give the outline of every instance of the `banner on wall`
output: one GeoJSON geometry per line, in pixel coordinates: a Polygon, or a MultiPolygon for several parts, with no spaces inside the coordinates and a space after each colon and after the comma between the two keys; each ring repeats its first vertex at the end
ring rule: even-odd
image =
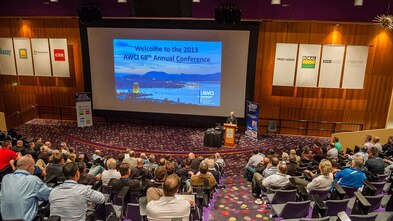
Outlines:
{"type": "Polygon", "coordinates": [[[93,125],[92,113],[91,102],[91,93],[83,92],[79,93],[75,93],[76,104],[77,125],[79,127],[88,127],[93,125]]]}
{"type": "Polygon", "coordinates": [[[297,66],[296,87],[316,87],[318,78],[319,66],[320,59],[321,45],[313,44],[299,44],[299,52],[298,57],[297,66]]]}
{"type": "Polygon", "coordinates": [[[347,48],[344,66],[344,70],[342,88],[345,89],[363,89],[366,68],[369,48],[368,46],[347,46],[347,48]]]}
{"type": "Polygon", "coordinates": [[[19,76],[23,75],[24,76],[33,76],[34,74],[32,59],[31,53],[30,40],[29,38],[13,38],[16,65],[17,69],[17,72],[19,76]]]}
{"type": "Polygon", "coordinates": [[[67,43],[67,39],[54,39],[50,38],[49,41],[50,47],[52,67],[53,76],[56,77],[70,77],[69,65],[68,52],[67,43]]]}
{"type": "Polygon", "coordinates": [[[32,52],[33,57],[34,71],[36,76],[51,76],[51,72],[50,57],[48,39],[46,38],[32,38],[31,40],[32,52]]]}
{"type": "Polygon", "coordinates": [[[294,86],[295,73],[296,65],[297,52],[298,48],[298,44],[277,43],[276,46],[275,62],[274,67],[273,81],[273,85],[280,86],[294,86]]]}
{"type": "Polygon", "coordinates": [[[0,74],[5,75],[16,75],[16,71],[14,54],[13,47],[12,38],[0,38],[0,74]]]}
{"type": "Polygon", "coordinates": [[[246,124],[247,128],[245,132],[246,136],[256,140],[258,137],[258,123],[259,109],[259,105],[260,104],[249,101],[247,101],[246,120],[246,124]]]}
{"type": "Polygon", "coordinates": [[[340,82],[341,78],[342,68],[344,57],[345,46],[341,45],[323,45],[322,52],[319,81],[318,87],[327,88],[340,88],[340,82]]]}

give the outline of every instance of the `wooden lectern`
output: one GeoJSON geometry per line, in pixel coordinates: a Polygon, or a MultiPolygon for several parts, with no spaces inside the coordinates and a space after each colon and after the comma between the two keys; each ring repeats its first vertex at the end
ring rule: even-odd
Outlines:
{"type": "Polygon", "coordinates": [[[224,133],[224,146],[234,146],[235,142],[235,133],[237,126],[236,124],[230,124],[224,123],[225,130],[224,133]]]}

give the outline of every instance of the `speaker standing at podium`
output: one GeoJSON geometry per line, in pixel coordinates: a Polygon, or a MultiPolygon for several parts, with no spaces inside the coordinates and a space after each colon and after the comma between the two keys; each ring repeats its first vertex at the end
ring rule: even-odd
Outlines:
{"type": "Polygon", "coordinates": [[[226,123],[233,124],[237,125],[237,118],[235,116],[233,111],[231,112],[230,113],[230,117],[229,115],[226,121],[226,123]]]}

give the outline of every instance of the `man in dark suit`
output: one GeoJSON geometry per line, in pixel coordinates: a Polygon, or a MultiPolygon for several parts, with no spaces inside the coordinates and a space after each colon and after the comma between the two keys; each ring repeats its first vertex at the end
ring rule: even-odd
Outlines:
{"type": "Polygon", "coordinates": [[[114,178],[111,179],[108,184],[110,186],[112,186],[112,194],[118,194],[124,186],[128,186],[130,187],[130,191],[137,192],[137,191],[141,191],[142,189],[139,181],[135,179],[129,179],[129,178],[131,174],[131,169],[129,165],[129,164],[124,163],[120,165],[120,171],[121,177],[120,179],[114,178]]]}
{"type": "Polygon", "coordinates": [[[230,116],[227,118],[226,123],[235,124],[237,125],[237,117],[236,119],[235,115],[233,111],[231,113],[230,111],[230,116]]]}

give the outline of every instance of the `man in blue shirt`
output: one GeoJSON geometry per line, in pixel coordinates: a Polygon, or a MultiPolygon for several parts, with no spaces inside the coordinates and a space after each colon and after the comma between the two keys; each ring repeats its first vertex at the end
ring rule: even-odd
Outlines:
{"type": "Polygon", "coordinates": [[[11,220],[12,219],[22,219],[26,221],[31,221],[36,217],[38,209],[38,200],[48,200],[51,189],[36,176],[33,175],[35,162],[31,155],[27,155],[17,160],[17,170],[13,174],[9,174],[4,177],[2,182],[0,200],[1,207],[1,212],[3,219],[11,220]]]}
{"type": "Polygon", "coordinates": [[[347,168],[341,171],[337,172],[334,181],[338,183],[340,186],[344,186],[356,188],[357,189],[363,186],[363,181],[367,179],[366,175],[365,174],[361,169],[364,160],[362,156],[354,156],[352,160],[351,167],[352,168],[347,168]]]}

